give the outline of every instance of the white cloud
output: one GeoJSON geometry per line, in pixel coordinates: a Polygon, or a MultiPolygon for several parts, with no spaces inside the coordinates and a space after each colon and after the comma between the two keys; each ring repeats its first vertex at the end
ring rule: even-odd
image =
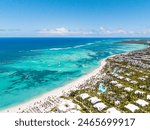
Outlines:
{"type": "Polygon", "coordinates": [[[38,32],[38,33],[49,34],[55,35],[56,34],[68,34],[69,32],[69,30],[63,27],[58,28],[49,30],[51,29],[43,29],[39,31],[38,32]]]}
{"type": "Polygon", "coordinates": [[[78,35],[80,36],[81,35],[85,36],[83,35],[92,35],[93,33],[93,31],[89,30],[81,30],[83,29],[75,30],[70,30],[64,27],[59,27],[61,28],[50,29],[46,29],[38,30],[37,32],[41,34],[50,35],[72,35],[77,36],[75,35],[79,36],[78,35]]]}
{"type": "Polygon", "coordinates": [[[0,29],[0,32],[17,32],[21,31],[21,29],[0,29]]]}
{"type": "Polygon", "coordinates": [[[119,34],[127,34],[127,31],[121,28],[114,31],[116,32],[114,33],[119,34]]]}
{"type": "Polygon", "coordinates": [[[100,27],[100,31],[104,32],[105,30],[106,32],[106,28],[102,27],[100,27]]]}
{"type": "Polygon", "coordinates": [[[150,34],[150,29],[145,29],[143,32],[144,35],[150,34]]]}
{"type": "Polygon", "coordinates": [[[112,29],[107,28],[103,27],[100,27],[99,30],[99,34],[98,32],[99,35],[110,36],[141,36],[150,35],[150,29],[140,30],[142,31],[134,30],[126,30],[122,28],[112,29]]]}
{"type": "Polygon", "coordinates": [[[104,27],[100,27],[99,32],[99,34],[104,35],[108,35],[121,34],[127,34],[127,31],[121,28],[115,29],[111,30],[113,29],[109,29],[104,27]]]}
{"type": "Polygon", "coordinates": [[[53,36],[137,36],[150,35],[150,29],[147,29],[143,31],[139,32],[140,31],[130,30],[126,30],[122,28],[111,29],[101,26],[100,28],[96,29],[83,29],[71,30],[64,27],[61,27],[53,29],[43,29],[36,31],[39,33],[44,35],[53,36]]]}

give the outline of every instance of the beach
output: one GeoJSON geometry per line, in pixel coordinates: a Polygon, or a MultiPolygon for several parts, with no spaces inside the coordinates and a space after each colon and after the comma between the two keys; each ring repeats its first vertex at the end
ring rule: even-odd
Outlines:
{"type": "MultiPolygon", "coordinates": [[[[36,51],[28,51],[20,52],[21,47],[18,50],[13,62],[2,64],[2,68],[4,68],[0,74],[0,80],[2,85],[0,93],[1,98],[0,105],[1,109],[0,112],[51,112],[51,109],[55,108],[62,103],[65,97],[69,96],[70,92],[76,90],[80,90],[88,88],[92,88],[91,82],[93,86],[100,82],[101,77],[104,74],[101,71],[110,57],[122,55],[127,54],[130,52],[143,49],[147,47],[146,45],[140,44],[123,44],[114,44],[115,40],[112,41],[108,40],[103,41],[101,38],[97,43],[94,38],[93,44],[89,44],[89,42],[84,45],[84,44],[78,48],[74,48],[74,46],[70,48],[62,48],[61,47],[61,51],[58,47],[57,50],[43,49],[40,50],[34,49],[36,51]],[[17,58],[22,55],[19,59],[17,58]],[[107,46],[112,46],[108,48],[107,46]],[[39,111],[35,110],[38,109],[39,111]],[[5,78],[5,80],[2,79],[5,78]],[[48,107],[46,111],[45,110],[48,107]]],[[[67,40],[66,38],[63,45],[61,44],[62,47],[64,46],[67,40]]],[[[47,40],[52,42],[52,38],[47,40]]],[[[29,39],[29,40],[33,42],[33,39],[29,39]]],[[[10,58],[6,60],[11,61],[10,58]]],[[[41,46],[41,43],[38,44],[41,46]]],[[[31,50],[31,46],[30,49],[27,50],[31,50]]],[[[12,55],[11,53],[8,55],[12,55]]]]}
{"type": "MultiPolygon", "coordinates": [[[[66,101],[66,99],[62,98],[61,97],[61,96],[66,97],[70,94],[70,92],[77,90],[86,89],[84,88],[88,88],[92,87],[87,84],[92,82],[93,86],[94,85],[100,81],[103,76],[103,75],[105,72],[103,71],[105,66],[111,63],[110,62],[109,60],[115,60],[120,59],[119,61],[126,60],[125,55],[128,59],[129,58],[131,57],[127,56],[135,53],[135,55],[141,53],[143,53],[143,50],[138,50],[140,51],[126,52],[126,53],[109,56],[100,61],[99,66],[99,67],[75,80],[59,88],[57,88],[44,94],[31,99],[31,100],[28,101],[23,103],[0,111],[0,112],[7,113],[20,113],[25,112],[29,113],[36,112],[43,113],[52,112],[51,109],[55,108],[66,101]],[[120,58],[124,57],[121,60],[120,58]],[[117,58],[112,58],[115,57],[117,58]]],[[[148,48],[144,50],[148,50],[147,52],[149,52],[148,48]]],[[[144,65],[140,64],[144,67],[146,66],[143,64],[144,65]]],[[[140,56],[144,56],[144,53],[143,55],[140,56]]]]}
{"type": "Polygon", "coordinates": [[[100,65],[100,61],[106,58],[116,54],[121,54],[129,52],[146,48],[146,45],[138,44],[138,46],[134,44],[115,44],[116,41],[120,41],[120,39],[105,39],[98,38],[100,39],[93,38],[91,39],[87,38],[83,39],[81,38],[73,39],[75,38],[67,39],[61,39],[54,38],[56,39],[47,38],[49,39],[29,38],[25,39],[21,38],[19,39],[5,39],[4,42],[5,51],[1,54],[0,59],[1,63],[0,65],[1,69],[0,78],[0,98],[2,99],[0,102],[0,109],[2,110],[16,105],[17,104],[21,104],[43,94],[65,85],[94,70],[100,65]],[[19,46],[20,41],[24,45],[25,49],[19,46]],[[28,42],[32,42],[31,46],[28,46],[28,42]],[[10,52],[8,47],[12,48],[10,52]],[[55,47],[52,43],[56,43],[55,47]],[[38,46],[34,46],[35,43],[38,46]],[[69,41],[72,40],[72,42],[69,41]]]}
{"type": "Polygon", "coordinates": [[[103,68],[106,64],[106,59],[103,59],[100,64],[100,66],[91,72],[85,75],[84,75],[68,84],[61,87],[53,90],[49,92],[37,97],[26,102],[19,105],[14,106],[0,111],[1,112],[6,113],[10,112],[11,113],[15,113],[21,111],[25,109],[34,107],[35,103],[37,105],[38,103],[41,104],[45,102],[48,97],[59,97],[63,95],[64,93],[68,93],[70,91],[80,89],[80,86],[85,84],[87,80],[89,80],[93,77],[97,75],[100,75],[103,68]]]}

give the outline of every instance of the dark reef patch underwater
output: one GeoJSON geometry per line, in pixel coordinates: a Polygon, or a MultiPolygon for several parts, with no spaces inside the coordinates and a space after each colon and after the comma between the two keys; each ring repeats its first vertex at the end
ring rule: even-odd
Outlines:
{"type": "Polygon", "coordinates": [[[146,45],[126,44],[117,44],[113,42],[125,40],[124,39],[114,38],[69,38],[0,38],[0,100],[0,109],[1,109],[21,103],[41,94],[45,93],[66,84],[91,71],[95,68],[99,66],[101,60],[109,56],[116,54],[124,53],[130,51],[142,49],[147,47],[146,45]]]}

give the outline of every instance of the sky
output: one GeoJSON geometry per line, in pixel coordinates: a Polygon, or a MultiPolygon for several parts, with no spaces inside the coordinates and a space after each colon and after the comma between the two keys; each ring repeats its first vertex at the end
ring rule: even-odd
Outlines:
{"type": "Polygon", "coordinates": [[[115,37],[150,37],[150,0],[0,0],[0,37],[56,37],[115,37]]]}

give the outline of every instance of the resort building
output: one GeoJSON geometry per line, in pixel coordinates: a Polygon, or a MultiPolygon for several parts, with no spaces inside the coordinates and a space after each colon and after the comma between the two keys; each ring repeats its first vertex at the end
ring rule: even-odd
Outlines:
{"type": "Polygon", "coordinates": [[[140,99],[139,99],[135,102],[138,104],[143,107],[147,106],[149,103],[144,100],[140,99]]]}
{"type": "Polygon", "coordinates": [[[139,110],[139,107],[134,105],[135,104],[129,104],[124,107],[128,109],[132,112],[135,112],[135,110],[139,110]]]}
{"type": "Polygon", "coordinates": [[[106,108],[107,106],[103,103],[98,103],[94,105],[94,108],[98,109],[100,111],[106,108]]]}

